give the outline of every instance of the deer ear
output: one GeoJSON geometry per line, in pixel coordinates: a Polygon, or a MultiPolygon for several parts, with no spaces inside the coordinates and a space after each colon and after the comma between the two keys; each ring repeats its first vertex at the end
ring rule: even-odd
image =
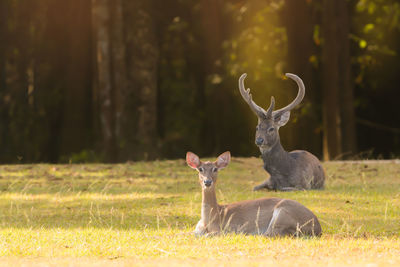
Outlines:
{"type": "Polygon", "coordinates": [[[274,117],[274,121],[277,126],[279,127],[283,126],[289,121],[290,115],[290,111],[287,111],[282,114],[278,116],[274,117]]]}
{"type": "Polygon", "coordinates": [[[226,167],[229,163],[231,158],[231,155],[229,151],[228,151],[226,152],[225,152],[218,157],[215,163],[218,169],[222,169],[226,167]]]}
{"type": "Polygon", "coordinates": [[[195,154],[191,152],[187,152],[186,156],[186,160],[187,164],[192,168],[195,169],[197,169],[199,165],[200,167],[200,161],[199,157],[195,154]]]}

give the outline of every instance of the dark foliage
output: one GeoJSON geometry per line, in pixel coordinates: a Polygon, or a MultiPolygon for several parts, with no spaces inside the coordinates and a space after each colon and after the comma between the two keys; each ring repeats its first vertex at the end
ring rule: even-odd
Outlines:
{"type": "Polygon", "coordinates": [[[400,155],[400,118],[397,114],[400,61],[400,5],[394,0],[314,1],[310,0],[288,1],[279,0],[233,1],[192,0],[138,1],[116,0],[0,0],[0,161],[4,163],[49,162],[84,162],[97,161],[118,162],[164,158],[181,158],[187,150],[194,150],[202,156],[211,156],[229,149],[234,156],[259,155],[253,141],[256,119],[238,94],[237,79],[243,71],[249,74],[247,82],[258,103],[268,103],[271,95],[276,96],[278,108],[290,102],[296,94],[293,83],[282,79],[284,72],[298,73],[306,82],[306,97],[299,109],[293,111],[291,121],[281,131],[282,144],[287,150],[304,149],[326,159],[364,157],[394,157],[400,155]],[[336,14],[329,15],[328,7],[337,9],[336,14]],[[330,26],[337,25],[340,19],[340,33],[330,26]],[[338,114],[329,121],[328,114],[338,114]],[[337,55],[333,63],[331,50],[337,55]],[[329,69],[334,70],[334,75],[326,74],[329,69]],[[347,116],[354,112],[354,118],[347,116]]]}

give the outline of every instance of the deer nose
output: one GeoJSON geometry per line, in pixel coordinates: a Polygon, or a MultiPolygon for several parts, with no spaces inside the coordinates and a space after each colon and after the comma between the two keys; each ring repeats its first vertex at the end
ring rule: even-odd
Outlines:
{"type": "Polygon", "coordinates": [[[257,137],[255,142],[257,146],[258,145],[262,145],[264,140],[262,139],[264,138],[258,137],[257,137]]]}
{"type": "Polygon", "coordinates": [[[212,180],[205,180],[204,183],[205,186],[207,187],[211,186],[212,182],[212,180]]]}

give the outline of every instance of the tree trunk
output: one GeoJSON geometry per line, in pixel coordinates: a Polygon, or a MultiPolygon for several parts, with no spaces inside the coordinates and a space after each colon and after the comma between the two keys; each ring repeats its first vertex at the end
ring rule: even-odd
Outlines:
{"type": "Polygon", "coordinates": [[[66,16],[63,20],[68,23],[66,43],[60,45],[65,45],[67,57],[65,57],[65,73],[66,77],[65,82],[65,93],[63,97],[64,106],[63,107],[63,119],[60,137],[60,156],[69,156],[73,153],[79,153],[82,149],[91,147],[91,139],[89,135],[91,123],[90,96],[91,80],[90,81],[91,69],[91,55],[90,51],[91,45],[90,39],[91,27],[90,15],[91,9],[90,1],[70,0],[66,4],[66,16]],[[71,16],[75,19],[70,20],[71,16]]]}
{"type": "Polygon", "coordinates": [[[109,161],[115,160],[114,128],[114,122],[112,82],[111,71],[110,39],[109,26],[110,21],[109,6],[109,0],[92,0],[92,10],[94,33],[94,42],[96,46],[96,53],[95,57],[96,67],[96,81],[95,92],[94,92],[98,106],[98,111],[94,114],[99,113],[99,121],[101,132],[101,144],[105,159],[109,161]]]}
{"type": "MultiPolygon", "coordinates": [[[[310,59],[316,52],[316,48],[313,39],[313,27],[314,25],[311,6],[306,0],[298,0],[294,1],[286,0],[282,16],[283,22],[286,28],[288,40],[288,66],[287,71],[298,75],[304,82],[306,89],[306,94],[301,106],[305,107],[306,113],[300,116],[296,123],[291,123],[284,127],[292,128],[285,132],[290,132],[292,136],[289,140],[289,144],[287,144],[287,149],[306,149],[316,155],[321,155],[321,148],[322,140],[316,130],[318,127],[318,107],[316,106],[318,102],[318,89],[315,85],[313,74],[313,67],[310,59]]],[[[295,90],[292,94],[294,100],[297,93],[295,90]]],[[[298,113],[301,111],[292,111],[298,113]]]]}
{"type": "Polygon", "coordinates": [[[28,101],[28,67],[31,59],[32,39],[29,30],[32,20],[33,14],[29,3],[22,4],[19,1],[16,12],[16,25],[14,37],[15,46],[14,49],[19,53],[14,53],[12,61],[15,66],[10,68],[10,72],[6,75],[15,75],[14,79],[10,79],[10,83],[6,85],[9,87],[12,98],[11,112],[13,115],[11,119],[10,134],[14,139],[13,144],[20,161],[23,162],[36,159],[33,159],[35,153],[34,148],[35,144],[32,139],[35,137],[32,131],[32,120],[33,118],[28,101]]]}
{"type": "Polygon", "coordinates": [[[3,95],[5,89],[6,83],[6,53],[7,33],[7,29],[8,17],[7,19],[8,11],[8,1],[0,1],[0,94],[3,95]]]}
{"type": "Polygon", "coordinates": [[[344,40],[339,43],[339,56],[340,83],[339,86],[341,95],[340,102],[342,127],[342,139],[343,145],[342,149],[344,157],[354,155],[357,151],[355,118],[354,101],[354,85],[352,81],[351,69],[350,46],[349,38],[350,30],[350,19],[348,1],[341,0],[336,2],[339,10],[338,15],[338,23],[339,27],[338,30],[339,40],[344,40]]]}
{"type": "Polygon", "coordinates": [[[9,148],[8,132],[7,130],[9,121],[8,110],[6,101],[4,101],[7,89],[6,88],[6,59],[7,39],[8,41],[7,35],[8,11],[8,1],[0,1],[0,100],[1,98],[0,105],[0,145],[2,148],[2,153],[0,153],[0,159],[2,159],[2,163],[7,158],[6,153],[10,153],[9,148]]]}
{"type": "Polygon", "coordinates": [[[127,73],[129,94],[124,95],[124,99],[130,103],[124,106],[125,116],[131,121],[124,123],[124,133],[126,141],[124,149],[127,156],[133,159],[151,159],[156,156],[157,142],[157,71],[159,52],[156,34],[155,24],[151,13],[153,5],[153,1],[147,0],[140,0],[136,1],[124,1],[124,8],[125,12],[124,16],[126,44],[127,64],[127,73]]]}
{"type": "MultiPolygon", "coordinates": [[[[111,24],[111,36],[112,44],[111,42],[112,60],[112,83],[114,91],[113,98],[114,96],[115,115],[115,130],[114,128],[117,150],[121,149],[124,142],[123,138],[122,129],[124,122],[127,118],[124,113],[125,107],[125,96],[127,96],[126,65],[126,56],[124,38],[124,32],[123,13],[121,0],[115,0],[110,2],[111,24]]],[[[116,158],[120,159],[120,155],[116,158]]]]}
{"type": "Polygon", "coordinates": [[[348,39],[339,34],[341,25],[339,25],[338,13],[341,11],[338,6],[338,3],[346,0],[324,0],[322,8],[323,26],[323,31],[324,42],[322,52],[323,74],[323,79],[322,83],[323,89],[323,154],[324,160],[333,159],[341,155],[342,151],[341,119],[339,98],[341,90],[340,88],[341,84],[340,79],[345,69],[340,64],[339,58],[341,58],[344,51],[340,51],[340,44],[344,42],[348,42],[348,39]]]}
{"type": "Polygon", "coordinates": [[[219,152],[224,145],[224,135],[228,135],[228,132],[223,130],[228,128],[225,111],[230,109],[226,108],[228,100],[228,95],[223,92],[224,88],[221,86],[222,68],[221,56],[222,52],[222,43],[223,37],[222,24],[220,10],[220,1],[208,0],[201,0],[201,18],[203,42],[204,46],[203,51],[204,56],[203,60],[204,88],[203,87],[205,98],[204,102],[206,113],[203,124],[204,126],[205,146],[210,149],[204,152],[208,155],[212,153],[215,154],[219,152]]]}

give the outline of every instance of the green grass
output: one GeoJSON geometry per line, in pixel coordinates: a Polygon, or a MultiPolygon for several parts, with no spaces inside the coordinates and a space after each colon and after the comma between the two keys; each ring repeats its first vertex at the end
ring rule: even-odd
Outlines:
{"type": "Polygon", "coordinates": [[[252,192],[251,188],[265,179],[268,175],[262,169],[262,159],[250,158],[233,158],[232,163],[224,170],[220,172],[217,187],[217,197],[220,203],[225,203],[268,196],[295,199],[311,209],[320,219],[323,229],[323,237],[306,239],[286,238],[269,239],[263,237],[228,234],[209,238],[196,238],[191,233],[200,217],[201,192],[196,173],[187,166],[183,160],[146,162],[115,165],[88,164],[84,165],[0,165],[0,264],[11,265],[35,264],[41,266],[71,265],[85,266],[92,264],[97,266],[122,265],[154,266],[177,265],[237,266],[241,265],[254,266],[273,264],[288,266],[321,265],[333,266],[340,265],[362,265],[369,263],[383,265],[400,265],[400,165],[399,161],[383,162],[334,162],[324,163],[327,175],[326,189],[321,191],[289,192],[252,192]]]}

